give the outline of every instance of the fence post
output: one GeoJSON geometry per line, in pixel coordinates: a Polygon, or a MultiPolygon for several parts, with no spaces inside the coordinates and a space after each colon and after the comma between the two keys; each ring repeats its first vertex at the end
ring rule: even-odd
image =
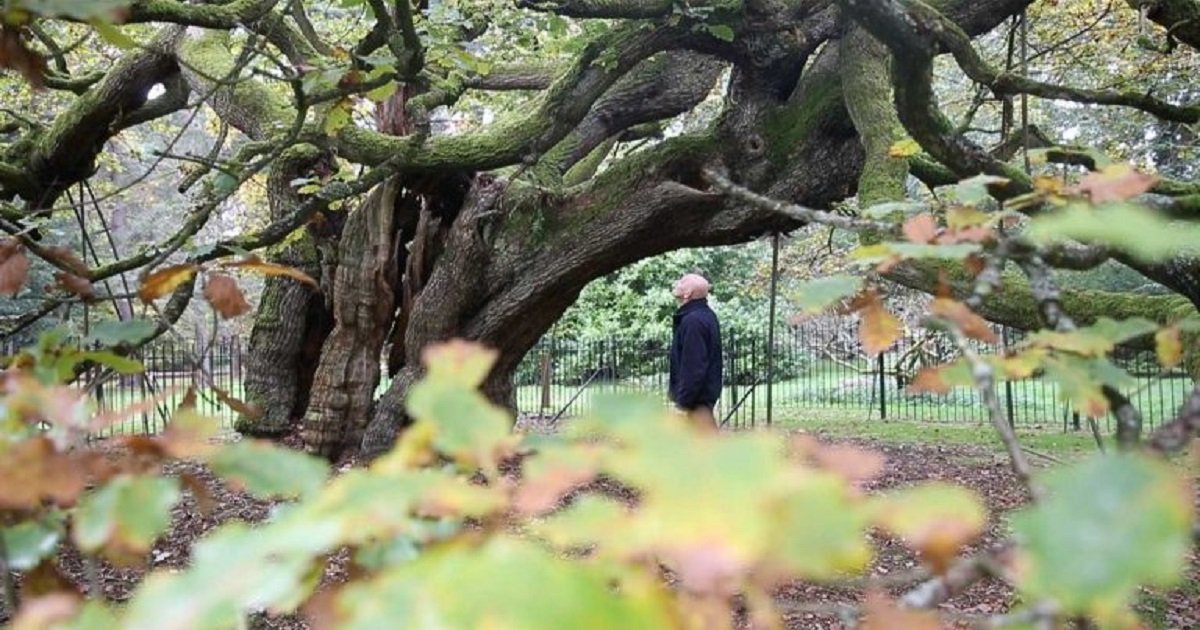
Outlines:
{"type": "Polygon", "coordinates": [[[552,360],[551,351],[548,351],[544,345],[542,350],[541,373],[541,408],[543,412],[547,409],[551,407],[551,380],[552,360]]]}
{"type": "Polygon", "coordinates": [[[773,398],[775,363],[774,359],[775,353],[776,303],[777,286],[779,259],[780,237],[778,231],[772,237],[772,262],[770,284],[768,333],[767,340],[767,381],[766,404],[766,423],[768,427],[772,426],[773,420],[773,398]]]}
{"type": "MultiPolygon", "coordinates": [[[[1008,422],[1011,427],[1015,426],[1015,410],[1013,388],[1012,379],[1005,378],[1005,391],[1006,407],[1008,422]]],[[[1006,354],[1010,346],[1007,326],[1001,326],[1002,351],[1006,354]]]]}
{"type": "Polygon", "coordinates": [[[880,352],[877,358],[877,366],[880,410],[881,420],[887,420],[886,386],[885,361],[885,352],[880,352]]]}

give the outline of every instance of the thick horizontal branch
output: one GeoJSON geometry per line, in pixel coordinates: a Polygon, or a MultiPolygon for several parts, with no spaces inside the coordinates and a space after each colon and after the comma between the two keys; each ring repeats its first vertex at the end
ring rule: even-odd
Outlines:
{"type": "MultiPolygon", "coordinates": [[[[1114,319],[1145,318],[1163,325],[1171,324],[1194,313],[1195,309],[1186,298],[1176,295],[1146,295],[1083,289],[1062,289],[1059,296],[1062,309],[1080,325],[1087,325],[1095,322],[1098,317],[1109,317],[1114,319]]],[[[1021,330],[1037,330],[1044,326],[1037,298],[1026,281],[1014,274],[1005,274],[1003,281],[995,291],[984,299],[978,309],[979,314],[987,320],[1021,330]]],[[[965,301],[971,294],[976,283],[973,277],[962,264],[931,261],[910,260],[897,265],[883,274],[884,278],[906,287],[929,294],[935,294],[943,278],[948,281],[953,297],[965,301]]]]}
{"type": "Polygon", "coordinates": [[[466,88],[493,91],[542,90],[549,87],[559,70],[551,66],[536,66],[514,65],[494,68],[485,75],[476,75],[466,80],[466,88]]]}
{"type": "Polygon", "coordinates": [[[280,0],[236,0],[222,4],[191,3],[178,0],[138,0],[130,5],[126,23],[162,22],[216,29],[230,29],[259,19],[277,5],[280,0]]]}
{"type": "MultiPolygon", "coordinates": [[[[554,13],[565,16],[583,18],[615,18],[644,19],[664,16],[670,13],[674,7],[673,0],[517,0],[517,7],[538,11],[554,13]]],[[[707,4],[702,2],[696,4],[707,4]]]]}
{"type": "Polygon", "coordinates": [[[566,71],[551,84],[532,111],[508,119],[476,133],[431,137],[412,135],[397,138],[354,126],[347,126],[340,131],[337,140],[339,155],[352,161],[365,164],[377,164],[387,160],[396,160],[402,168],[484,170],[532,160],[563,139],[587,114],[594,103],[631,69],[651,55],[675,46],[689,33],[686,29],[660,28],[648,31],[635,24],[621,26],[589,43],[566,71]],[[606,57],[603,63],[597,63],[602,54],[606,57]]]}

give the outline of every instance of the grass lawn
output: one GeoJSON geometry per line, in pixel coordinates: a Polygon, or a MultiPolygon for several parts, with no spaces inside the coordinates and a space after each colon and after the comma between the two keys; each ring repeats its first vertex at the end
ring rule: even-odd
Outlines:
{"type": "MultiPolygon", "coordinates": [[[[965,445],[981,446],[995,449],[997,453],[1004,453],[1004,446],[991,424],[972,423],[952,424],[909,421],[893,421],[865,420],[840,410],[789,410],[776,420],[776,426],[783,429],[801,430],[837,438],[856,438],[895,443],[965,445]]],[[[1058,428],[1037,428],[1017,427],[1016,432],[1022,446],[1063,459],[1097,453],[1097,447],[1090,433],[1086,431],[1064,433],[1058,428]]],[[[1111,447],[1111,438],[1106,436],[1106,447],[1111,447]]]]}

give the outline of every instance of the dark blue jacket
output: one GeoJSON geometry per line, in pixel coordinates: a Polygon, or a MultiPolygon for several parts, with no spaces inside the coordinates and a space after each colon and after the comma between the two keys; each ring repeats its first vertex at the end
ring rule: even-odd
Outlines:
{"type": "Polygon", "coordinates": [[[670,355],[669,395],[672,401],[682,409],[693,409],[699,406],[714,406],[719,397],[722,387],[722,355],[719,325],[716,315],[709,307],[705,299],[689,301],[680,307],[674,317],[674,332],[670,355]]]}

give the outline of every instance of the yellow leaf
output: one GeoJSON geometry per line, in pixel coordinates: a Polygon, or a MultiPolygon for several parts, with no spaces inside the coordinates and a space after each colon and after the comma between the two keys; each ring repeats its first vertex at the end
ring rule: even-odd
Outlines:
{"type": "Polygon", "coordinates": [[[291,267],[263,261],[257,255],[252,255],[241,261],[224,265],[225,267],[239,269],[261,274],[267,276],[286,276],[311,286],[315,289],[320,290],[319,284],[310,276],[302,271],[291,267]]]}
{"type": "Polygon", "coordinates": [[[1179,328],[1175,326],[1160,329],[1155,335],[1156,351],[1160,362],[1163,367],[1169,369],[1176,367],[1181,362],[1183,355],[1183,347],[1179,328]]]}
{"type": "Polygon", "coordinates": [[[898,158],[904,158],[913,156],[921,152],[921,147],[919,143],[912,139],[906,139],[895,143],[889,149],[888,153],[889,157],[898,158]]]}
{"type": "Polygon", "coordinates": [[[987,520],[987,512],[977,495],[967,488],[943,482],[933,482],[928,484],[901,490],[875,500],[875,520],[878,525],[903,539],[908,544],[921,553],[922,557],[938,573],[945,572],[961,547],[971,542],[982,532],[987,520]]]}
{"type": "Polygon", "coordinates": [[[949,227],[954,230],[979,226],[987,223],[990,218],[988,214],[972,206],[955,206],[948,209],[946,213],[946,220],[949,227]]]}
{"type": "Polygon", "coordinates": [[[139,298],[144,302],[149,303],[169,293],[192,279],[199,269],[198,265],[189,263],[169,266],[158,270],[148,275],[143,281],[138,291],[139,298]]]}
{"type": "Polygon", "coordinates": [[[881,300],[877,294],[873,293],[864,300],[865,304],[861,310],[862,320],[860,327],[860,338],[866,352],[873,355],[881,353],[891,346],[900,337],[902,330],[902,322],[892,314],[885,309],[881,300]]]}

